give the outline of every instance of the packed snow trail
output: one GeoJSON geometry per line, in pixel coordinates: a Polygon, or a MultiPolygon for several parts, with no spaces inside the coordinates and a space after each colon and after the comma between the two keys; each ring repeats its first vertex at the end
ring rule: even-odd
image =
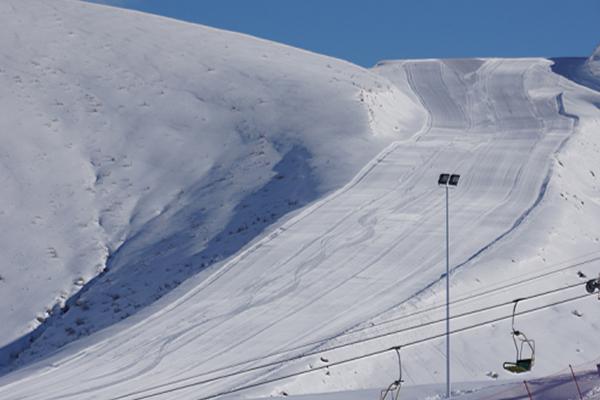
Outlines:
{"type": "MultiPolygon", "coordinates": [[[[81,398],[107,398],[138,388],[210,369],[343,331],[407,299],[437,280],[442,272],[443,248],[443,197],[436,183],[440,170],[461,173],[460,189],[451,194],[451,226],[455,228],[451,240],[453,265],[459,265],[511,230],[536,201],[548,175],[552,155],[572,132],[575,120],[559,113],[560,78],[552,73],[547,60],[525,59],[515,60],[432,61],[385,63],[377,71],[391,78],[405,75],[431,116],[429,129],[410,141],[394,143],[346,187],[310,207],[226,263],[189,292],[131,326],[113,330],[107,339],[92,341],[89,347],[82,343],[63,352],[71,357],[58,356],[46,367],[42,363],[16,373],[14,378],[23,375],[28,383],[4,386],[2,396],[52,399],[81,398]]],[[[180,398],[190,398],[251,380],[252,375],[182,393],[180,398]]],[[[456,369],[456,375],[466,377],[481,372],[463,364],[456,369]]]]}

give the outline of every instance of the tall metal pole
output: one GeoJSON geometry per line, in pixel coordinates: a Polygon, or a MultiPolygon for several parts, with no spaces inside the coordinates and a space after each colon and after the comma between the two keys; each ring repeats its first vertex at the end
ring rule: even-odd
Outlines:
{"type": "Polygon", "coordinates": [[[450,305],[450,295],[449,272],[449,189],[447,184],[446,187],[446,254],[446,334],[447,370],[447,398],[450,398],[451,394],[450,383],[450,305]]]}
{"type": "Polygon", "coordinates": [[[459,174],[440,173],[438,180],[438,185],[445,187],[446,203],[446,367],[447,373],[446,398],[451,398],[450,370],[450,274],[449,251],[449,186],[456,187],[460,178],[459,174]]]}

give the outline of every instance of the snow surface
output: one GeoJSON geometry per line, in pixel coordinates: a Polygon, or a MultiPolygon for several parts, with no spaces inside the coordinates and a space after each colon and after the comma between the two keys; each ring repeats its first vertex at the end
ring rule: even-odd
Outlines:
{"type": "MultiPolygon", "coordinates": [[[[577,380],[577,386],[569,369],[549,377],[527,380],[527,388],[522,380],[515,379],[511,381],[481,382],[466,382],[455,385],[452,391],[452,397],[461,400],[529,400],[528,388],[534,399],[555,400],[580,400],[578,390],[580,390],[584,400],[595,400],[600,399],[600,376],[596,370],[590,370],[589,366],[582,369],[573,369],[577,380]]],[[[308,395],[288,396],[289,400],[348,400],[381,399],[381,389],[365,389],[361,390],[308,395]]],[[[422,385],[416,386],[401,387],[398,399],[409,400],[440,400],[445,398],[445,388],[440,385],[422,385]]],[[[389,393],[386,399],[391,399],[389,393]]],[[[398,393],[394,392],[394,396],[398,393]]]]}
{"type": "Polygon", "coordinates": [[[555,63],[553,67],[554,71],[581,85],[586,86],[600,92],[600,46],[598,46],[589,58],[579,58],[575,57],[563,58],[558,58],[554,59],[555,63]]]}
{"type": "MultiPolygon", "coordinates": [[[[576,283],[600,272],[600,120],[598,92],[569,80],[546,58],[385,61],[368,71],[348,63],[242,35],[113,8],[70,1],[6,1],[0,4],[0,79],[9,96],[0,98],[7,117],[0,121],[5,146],[0,171],[5,190],[0,202],[3,224],[12,228],[0,237],[3,306],[0,338],[5,369],[20,368],[0,378],[0,396],[5,399],[131,399],[176,387],[171,381],[191,377],[207,378],[259,364],[323,348],[323,353],[152,398],[194,399],[250,383],[300,371],[444,332],[444,325],[437,323],[329,352],[328,347],[443,318],[443,309],[418,312],[444,301],[444,192],[436,184],[439,172],[461,173],[460,185],[450,193],[452,298],[490,293],[453,306],[453,315],[576,283]]],[[[599,358],[598,301],[593,296],[516,318],[518,327],[536,340],[536,366],[526,379],[547,377],[571,364],[589,363],[599,358]]],[[[453,379],[462,392],[515,378],[501,369],[502,362],[514,358],[509,321],[484,322],[511,314],[511,304],[499,309],[452,320],[452,329],[483,323],[482,327],[452,336],[453,379]]],[[[372,398],[397,375],[395,353],[378,356],[234,394],[253,397],[368,389],[343,398],[372,398]]],[[[444,340],[435,340],[402,350],[405,387],[417,397],[436,395],[445,379],[444,340]]],[[[581,286],[521,304],[523,311],[583,293],[581,286]]]]}
{"type": "MultiPolygon", "coordinates": [[[[3,226],[15,227],[0,238],[3,297],[20,301],[3,303],[1,310],[0,344],[5,345],[30,331],[53,314],[52,322],[44,325],[43,346],[57,346],[116,322],[148,304],[184,280],[236,252],[277,219],[347,182],[355,173],[393,139],[409,137],[423,125],[425,115],[418,105],[383,78],[347,63],[238,34],[78,2],[5,1],[0,4],[2,106],[5,116],[0,123],[3,140],[1,178],[4,188],[0,210],[3,226]],[[368,124],[377,114],[394,123],[395,131],[376,131],[368,124]],[[71,312],[56,318],[69,298],[71,312]],[[381,92],[386,104],[368,104],[377,100],[381,92]],[[84,295],[71,296],[83,286],[84,295]],[[394,106],[395,115],[385,112],[394,106]],[[88,283],[102,271],[102,277],[88,283]]],[[[5,361],[24,345],[16,343],[1,352],[5,361]]]]}
{"type": "Polygon", "coordinates": [[[592,75],[597,79],[600,79],[600,45],[599,45],[588,59],[586,62],[587,67],[592,75]]]}

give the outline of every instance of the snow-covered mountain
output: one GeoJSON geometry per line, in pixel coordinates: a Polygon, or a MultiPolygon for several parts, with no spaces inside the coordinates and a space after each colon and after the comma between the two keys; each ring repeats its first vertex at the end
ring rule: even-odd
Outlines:
{"type": "Polygon", "coordinates": [[[553,70],[573,81],[600,92],[600,46],[598,46],[590,57],[566,57],[553,59],[554,63],[553,70]]]}
{"type": "MultiPolygon", "coordinates": [[[[2,133],[4,142],[2,160],[2,217],[6,232],[2,237],[2,293],[18,302],[4,302],[0,314],[5,323],[0,329],[0,344],[6,344],[21,337],[53,314],[43,341],[59,345],[131,315],[189,277],[230,256],[283,215],[344,184],[392,140],[411,137],[423,124],[425,116],[416,102],[381,77],[348,63],[237,34],[79,2],[5,1],[0,4],[1,27],[2,133]],[[369,120],[392,123],[391,129],[374,130],[369,120]],[[70,311],[56,319],[68,298],[70,311]]],[[[22,345],[3,350],[4,360],[22,345]]]]}
{"type": "MultiPolygon", "coordinates": [[[[600,93],[570,80],[572,76],[545,58],[387,61],[367,70],[349,63],[251,37],[125,10],[71,1],[6,0],[0,4],[0,77],[3,106],[0,217],[6,229],[1,237],[0,287],[3,298],[0,354],[6,373],[0,380],[0,396],[9,399],[129,399],[174,389],[156,398],[192,399],[313,368],[316,372],[254,388],[243,395],[295,394],[385,386],[396,375],[394,353],[320,370],[328,363],[444,333],[444,324],[427,323],[443,317],[444,284],[444,192],[436,185],[439,172],[461,173],[459,187],[450,193],[452,297],[468,299],[453,306],[453,315],[504,303],[508,305],[451,321],[454,329],[483,325],[453,336],[453,378],[461,382],[510,377],[500,369],[503,361],[514,358],[509,320],[485,322],[511,314],[510,300],[556,289],[554,293],[521,303],[524,311],[586,293],[577,283],[600,272],[600,136],[600,93]],[[271,365],[200,385],[180,386],[266,363],[271,365]],[[421,327],[347,346],[342,345],[416,325],[421,327]],[[276,364],[307,351],[314,355],[276,364]]],[[[589,297],[518,317],[518,323],[537,343],[535,375],[546,376],[572,363],[590,362],[600,356],[596,301],[589,297]]],[[[406,384],[437,384],[445,379],[444,341],[440,339],[403,349],[406,384]]],[[[593,72],[597,56],[584,64],[593,72]]]]}
{"type": "Polygon", "coordinates": [[[600,44],[595,50],[593,53],[586,62],[587,65],[590,71],[596,78],[600,79],[600,44]]]}

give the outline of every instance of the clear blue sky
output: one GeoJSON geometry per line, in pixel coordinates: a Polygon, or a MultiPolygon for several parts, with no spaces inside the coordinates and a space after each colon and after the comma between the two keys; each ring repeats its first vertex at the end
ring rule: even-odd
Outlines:
{"type": "Polygon", "coordinates": [[[600,42],[600,0],[345,0],[94,0],[101,2],[253,35],[340,58],[365,66],[370,66],[383,59],[476,57],[481,56],[517,57],[528,56],[588,56],[600,42]]]}

